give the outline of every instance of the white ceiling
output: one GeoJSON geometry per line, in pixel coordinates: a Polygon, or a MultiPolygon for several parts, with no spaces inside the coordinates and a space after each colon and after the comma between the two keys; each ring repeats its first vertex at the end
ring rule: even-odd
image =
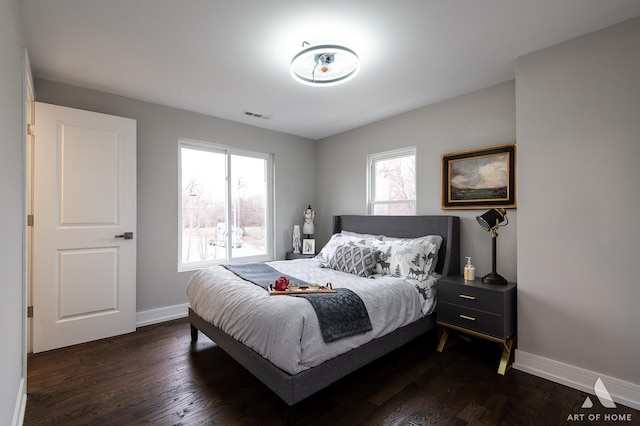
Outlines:
{"type": "Polygon", "coordinates": [[[42,78],[187,110],[314,139],[326,137],[438,101],[514,78],[514,60],[519,56],[640,15],[640,0],[355,0],[349,1],[243,0],[20,0],[30,61],[35,78],[42,78]],[[334,87],[308,87],[291,79],[288,63],[304,42],[346,44],[361,57],[361,70],[355,79],[334,87]],[[271,116],[269,120],[244,116],[245,110],[271,116]]]}

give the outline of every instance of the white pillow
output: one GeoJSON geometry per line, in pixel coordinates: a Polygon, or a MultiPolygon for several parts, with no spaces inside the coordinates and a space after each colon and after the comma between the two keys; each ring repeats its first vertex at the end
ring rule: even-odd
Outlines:
{"type": "Polygon", "coordinates": [[[415,238],[407,239],[391,237],[384,236],[383,241],[392,241],[407,240],[411,240],[419,242],[426,242],[431,243],[435,245],[435,249],[430,252],[427,250],[428,254],[432,259],[428,273],[430,274],[434,272],[437,265],[438,258],[438,254],[440,250],[443,241],[443,237],[439,235],[429,235],[415,238]]]}
{"type": "Polygon", "coordinates": [[[380,251],[379,258],[376,268],[376,273],[384,275],[390,275],[395,277],[408,278],[419,280],[425,280],[430,271],[436,246],[432,243],[427,241],[418,241],[411,239],[398,239],[394,240],[373,241],[371,245],[373,249],[380,251]]]}
{"type": "Polygon", "coordinates": [[[354,232],[352,231],[342,230],[341,233],[342,235],[359,238],[366,239],[371,239],[382,240],[386,237],[384,235],[366,234],[354,232]]]}

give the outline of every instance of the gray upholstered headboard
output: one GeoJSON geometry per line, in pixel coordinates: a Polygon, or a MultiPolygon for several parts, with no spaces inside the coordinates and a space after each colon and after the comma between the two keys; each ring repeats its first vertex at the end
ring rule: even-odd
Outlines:
{"type": "Polygon", "coordinates": [[[414,238],[429,235],[439,235],[443,237],[443,243],[438,254],[438,262],[435,270],[444,276],[460,274],[460,227],[459,216],[381,216],[359,215],[342,215],[333,217],[333,233],[338,233],[344,230],[361,233],[380,234],[391,237],[414,238]]]}

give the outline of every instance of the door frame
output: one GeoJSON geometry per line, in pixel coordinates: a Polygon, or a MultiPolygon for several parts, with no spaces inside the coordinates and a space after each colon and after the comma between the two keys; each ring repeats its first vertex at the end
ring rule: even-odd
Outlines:
{"type": "Polygon", "coordinates": [[[28,53],[25,47],[23,51],[23,91],[22,126],[24,138],[22,148],[23,174],[21,183],[23,196],[21,209],[23,213],[22,226],[22,309],[23,313],[21,326],[22,336],[22,357],[21,388],[19,392],[13,421],[14,425],[22,424],[25,416],[27,397],[27,354],[31,346],[30,342],[31,336],[30,330],[31,322],[27,317],[28,307],[31,301],[31,284],[30,286],[32,264],[31,253],[32,246],[31,241],[31,234],[27,221],[27,215],[32,205],[31,201],[32,191],[32,168],[30,164],[33,144],[33,137],[26,132],[30,121],[34,121],[35,99],[35,92],[28,53]]]}
{"type": "Polygon", "coordinates": [[[33,230],[28,218],[33,215],[33,167],[34,135],[30,129],[33,129],[35,124],[35,92],[30,68],[27,55],[25,50],[25,104],[24,108],[25,150],[25,223],[24,231],[25,235],[24,271],[25,277],[25,319],[26,323],[25,338],[25,352],[30,354],[32,346],[32,320],[29,314],[29,307],[32,306],[32,293],[33,289],[32,285],[33,267],[33,230]]]}

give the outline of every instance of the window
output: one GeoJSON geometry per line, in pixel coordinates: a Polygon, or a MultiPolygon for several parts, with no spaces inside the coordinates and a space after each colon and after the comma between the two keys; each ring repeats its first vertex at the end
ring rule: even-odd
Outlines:
{"type": "Polygon", "coordinates": [[[374,215],[414,215],[416,211],[416,182],[415,165],[416,149],[414,147],[376,154],[368,156],[368,213],[374,215]]]}
{"type": "Polygon", "coordinates": [[[191,270],[214,264],[240,260],[269,260],[273,258],[272,177],[272,156],[267,154],[237,151],[227,147],[200,142],[179,140],[180,185],[179,250],[179,270],[191,270]]]}

